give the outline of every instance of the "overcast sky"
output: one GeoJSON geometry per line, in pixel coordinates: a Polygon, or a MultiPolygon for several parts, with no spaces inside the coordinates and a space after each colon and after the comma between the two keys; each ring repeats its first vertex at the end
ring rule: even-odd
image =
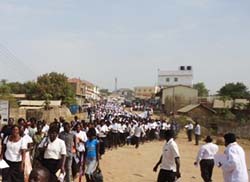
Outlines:
{"type": "Polygon", "coordinates": [[[194,69],[194,82],[203,81],[213,93],[226,83],[240,81],[250,86],[250,78],[249,74],[250,64],[250,0],[244,0],[43,0],[39,1],[29,0],[1,0],[0,5],[0,78],[5,78],[11,81],[19,81],[34,80],[38,75],[53,71],[62,72],[71,77],[79,77],[90,81],[104,88],[114,89],[114,78],[118,77],[118,88],[153,85],[157,84],[157,69],[168,70],[175,70],[181,65],[192,65],[194,69]]]}

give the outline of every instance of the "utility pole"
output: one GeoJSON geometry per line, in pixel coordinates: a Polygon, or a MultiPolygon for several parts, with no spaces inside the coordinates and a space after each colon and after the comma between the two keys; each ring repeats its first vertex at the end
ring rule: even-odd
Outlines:
{"type": "Polygon", "coordinates": [[[117,77],[115,77],[115,91],[117,91],[118,81],[117,77]]]}

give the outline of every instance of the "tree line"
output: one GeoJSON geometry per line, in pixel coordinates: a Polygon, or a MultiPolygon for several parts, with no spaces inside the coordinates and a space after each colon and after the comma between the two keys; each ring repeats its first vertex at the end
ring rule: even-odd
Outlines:
{"type": "Polygon", "coordinates": [[[9,83],[5,80],[1,80],[0,87],[0,98],[4,99],[13,100],[11,93],[12,94],[25,94],[27,99],[30,100],[61,100],[63,104],[69,105],[71,104],[75,104],[76,102],[75,97],[75,93],[74,89],[70,83],[68,82],[68,78],[65,74],[53,72],[49,73],[47,73],[42,75],[38,77],[36,81],[28,81],[24,83],[16,82],[11,82],[9,83]]]}

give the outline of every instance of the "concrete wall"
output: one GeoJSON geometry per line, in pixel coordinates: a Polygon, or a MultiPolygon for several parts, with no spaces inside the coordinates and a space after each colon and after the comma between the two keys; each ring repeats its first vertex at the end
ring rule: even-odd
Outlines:
{"type": "Polygon", "coordinates": [[[196,104],[198,101],[198,90],[193,89],[188,87],[182,86],[175,86],[177,87],[172,87],[164,89],[162,95],[162,103],[164,106],[166,99],[166,98],[181,97],[183,99],[187,102],[191,104],[196,104]]]}
{"type": "Polygon", "coordinates": [[[72,115],[70,111],[67,107],[58,108],[60,107],[56,108],[55,108],[48,110],[41,109],[35,110],[30,110],[15,108],[17,109],[11,109],[10,112],[10,117],[12,117],[16,120],[21,117],[27,119],[33,117],[37,118],[37,120],[45,120],[48,122],[53,122],[54,118],[58,118],[61,116],[65,118],[65,119],[69,119],[72,118],[72,115]]]}

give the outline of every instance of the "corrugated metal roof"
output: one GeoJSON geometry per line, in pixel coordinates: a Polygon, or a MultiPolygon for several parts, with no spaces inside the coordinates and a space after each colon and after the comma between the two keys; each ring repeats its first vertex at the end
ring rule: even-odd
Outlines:
{"type": "Polygon", "coordinates": [[[216,113],[216,111],[212,109],[205,105],[201,104],[192,104],[188,105],[178,110],[179,113],[186,113],[193,110],[194,109],[200,106],[214,113],[216,113]]]}
{"type": "Polygon", "coordinates": [[[192,105],[188,105],[178,110],[178,112],[183,113],[189,112],[190,111],[199,106],[201,105],[199,104],[190,104],[192,105]]]}

